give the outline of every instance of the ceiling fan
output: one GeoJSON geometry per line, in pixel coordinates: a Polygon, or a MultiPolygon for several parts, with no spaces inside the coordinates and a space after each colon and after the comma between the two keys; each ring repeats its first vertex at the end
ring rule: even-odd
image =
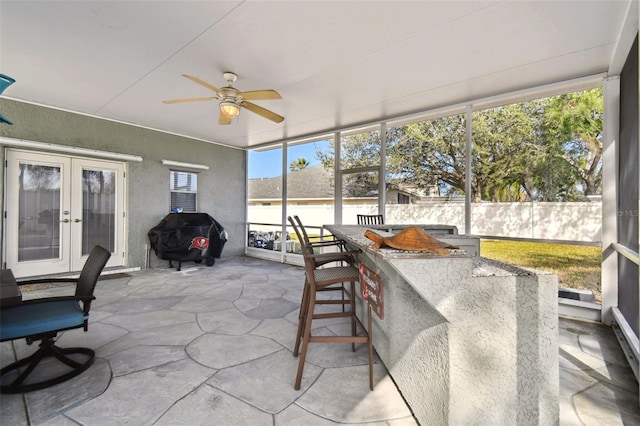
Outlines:
{"type": "Polygon", "coordinates": [[[183,74],[183,76],[215,92],[216,96],[162,100],[162,102],[167,104],[204,101],[219,100],[220,111],[219,124],[224,125],[230,124],[233,119],[240,113],[240,107],[244,107],[250,111],[270,120],[279,123],[283,121],[284,117],[248,101],[251,100],[260,100],[281,99],[280,94],[274,90],[259,90],[242,92],[232,86],[238,77],[234,73],[226,71],[223,75],[229,84],[222,88],[218,88],[194,76],[183,74]]]}

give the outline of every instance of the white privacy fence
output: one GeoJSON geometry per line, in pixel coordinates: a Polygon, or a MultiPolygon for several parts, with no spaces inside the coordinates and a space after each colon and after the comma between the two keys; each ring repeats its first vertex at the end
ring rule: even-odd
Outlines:
{"type": "MultiPolygon", "coordinates": [[[[601,202],[559,203],[473,203],[471,216],[472,220],[471,233],[475,235],[503,237],[560,240],[598,243],[601,239],[602,208],[601,202]]],[[[464,203],[452,202],[401,205],[400,204],[386,205],[385,222],[391,224],[440,224],[457,226],[459,233],[464,233],[464,203]]],[[[305,225],[316,226],[334,223],[334,205],[326,205],[288,206],[288,215],[299,215],[305,225]]],[[[280,223],[282,206],[249,206],[248,215],[248,223],[280,223]]],[[[369,204],[343,206],[343,224],[356,224],[356,214],[377,214],[377,206],[369,204]]]]}
{"type": "Polygon", "coordinates": [[[586,202],[582,203],[506,203],[472,204],[472,233],[479,235],[489,235],[522,238],[527,238],[589,242],[600,242],[601,236],[602,211],[600,202],[586,202]]]}

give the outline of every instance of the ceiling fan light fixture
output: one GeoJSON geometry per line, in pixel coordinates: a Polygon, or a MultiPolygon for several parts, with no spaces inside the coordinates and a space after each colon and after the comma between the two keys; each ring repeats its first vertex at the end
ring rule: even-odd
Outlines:
{"type": "Polygon", "coordinates": [[[273,89],[257,90],[242,92],[235,88],[232,84],[237,78],[235,74],[227,72],[223,74],[229,85],[222,88],[218,88],[197,77],[185,74],[183,74],[184,77],[214,92],[217,96],[184,98],[163,100],[162,102],[166,104],[177,104],[191,102],[196,102],[217,100],[219,103],[219,110],[218,125],[230,125],[234,118],[238,116],[241,108],[246,109],[251,112],[276,123],[281,123],[285,118],[267,109],[248,101],[259,100],[263,100],[282,99],[281,95],[273,89]]]}
{"type": "Polygon", "coordinates": [[[240,111],[240,107],[234,103],[229,101],[222,101],[224,102],[220,102],[220,111],[224,114],[232,118],[234,118],[238,115],[240,111]]]}

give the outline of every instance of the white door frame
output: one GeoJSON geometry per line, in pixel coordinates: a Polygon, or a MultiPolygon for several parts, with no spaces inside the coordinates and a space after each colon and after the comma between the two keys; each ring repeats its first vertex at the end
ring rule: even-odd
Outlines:
{"type": "Polygon", "coordinates": [[[21,277],[80,271],[89,253],[82,254],[82,172],[87,169],[108,170],[116,173],[114,235],[112,255],[106,266],[121,266],[125,265],[124,250],[126,239],[126,230],[124,214],[126,208],[125,183],[126,162],[79,157],[14,149],[7,149],[5,158],[7,159],[5,170],[5,208],[3,241],[4,253],[4,266],[13,269],[15,277],[21,277]],[[37,260],[25,262],[18,262],[18,244],[19,224],[17,195],[18,197],[16,166],[22,162],[37,163],[60,168],[60,207],[57,212],[59,221],[59,255],[58,259],[37,260]]]}

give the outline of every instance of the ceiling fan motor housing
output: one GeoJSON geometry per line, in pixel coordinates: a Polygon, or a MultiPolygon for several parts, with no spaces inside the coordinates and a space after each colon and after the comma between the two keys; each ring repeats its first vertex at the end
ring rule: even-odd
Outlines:
{"type": "Polygon", "coordinates": [[[238,95],[239,91],[235,88],[231,87],[224,87],[220,89],[219,95],[221,100],[226,101],[234,102],[238,102],[240,101],[240,97],[238,95]]]}

